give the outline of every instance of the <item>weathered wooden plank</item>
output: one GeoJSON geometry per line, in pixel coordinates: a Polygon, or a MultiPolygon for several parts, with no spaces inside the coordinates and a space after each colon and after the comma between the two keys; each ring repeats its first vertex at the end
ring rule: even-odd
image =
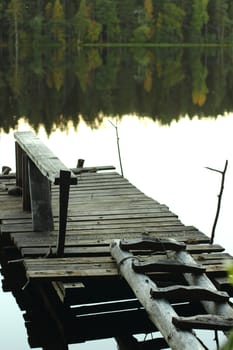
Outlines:
{"type": "MultiPolygon", "coordinates": [[[[163,227],[180,227],[180,231],[184,226],[178,220],[170,218],[165,219],[157,218],[159,219],[154,218],[153,220],[140,220],[138,221],[134,220],[130,221],[126,221],[120,220],[115,222],[99,220],[99,221],[88,222],[84,221],[77,222],[67,221],[67,230],[76,230],[77,232],[80,230],[87,230],[85,231],[92,230],[107,230],[123,230],[127,232],[128,229],[137,229],[142,231],[140,232],[145,232],[150,229],[155,231],[163,227]]],[[[25,232],[32,231],[32,222],[27,224],[23,224],[5,225],[2,228],[2,232],[25,232]]],[[[54,225],[56,231],[58,228],[58,224],[55,221],[54,225]]]]}
{"type": "MultiPolygon", "coordinates": [[[[100,173],[93,172],[95,173],[90,173],[78,175],[78,177],[79,177],[86,180],[87,179],[92,179],[96,180],[98,178],[109,178],[107,179],[116,178],[121,178],[121,177],[118,172],[114,171],[110,171],[106,172],[100,173]]],[[[123,177],[122,179],[124,179],[123,177]]]]}
{"type": "Polygon", "coordinates": [[[69,216],[69,222],[72,223],[78,222],[80,224],[84,223],[83,224],[87,223],[89,225],[93,223],[94,224],[104,223],[108,224],[112,224],[121,222],[126,224],[131,222],[136,223],[141,223],[142,225],[145,223],[155,222],[159,222],[164,221],[162,222],[171,221],[180,222],[175,215],[171,213],[161,212],[162,213],[150,214],[128,214],[108,215],[110,216],[105,215],[73,216],[69,216]]]}
{"type": "Polygon", "coordinates": [[[154,251],[159,250],[179,250],[184,249],[187,247],[186,246],[183,242],[181,243],[171,239],[145,238],[141,239],[134,239],[129,241],[125,240],[121,240],[120,243],[120,248],[123,250],[150,250],[154,251]]]}
{"type": "MultiPolygon", "coordinates": [[[[117,185],[115,186],[102,186],[98,187],[96,186],[92,188],[87,188],[77,187],[75,191],[73,191],[72,195],[73,197],[82,196],[87,196],[90,194],[96,194],[105,196],[108,195],[116,195],[116,191],[120,194],[136,194],[139,196],[143,196],[143,193],[141,192],[131,185],[124,185],[124,186],[117,185]]],[[[57,192],[54,192],[54,196],[56,196],[57,192]]]]}
{"type": "MultiPolygon", "coordinates": [[[[85,212],[81,213],[80,212],[74,216],[69,212],[69,221],[78,222],[82,221],[86,221],[109,220],[125,220],[142,219],[165,218],[173,217],[174,218],[178,218],[174,214],[166,211],[153,211],[137,213],[137,212],[128,210],[127,213],[118,214],[118,213],[115,214],[112,210],[108,215],[106,212],[102,214],[101,212],[92,214],[90,210],[89,214],[85,212]]],[[[13,224],[30,224],[32,219],[28,216],[29,217],[24,217],[17,219],[2,219],[2,224],[6,225],[13,224]]],[[[58,215],[53,218],[56,223],[58,220],[58,215]]]]}
{"type": "Polygon", "coordinates": [[[215,291],[200,287],[194,286],[186,286],[174,285],[176,286],[171,286],[164,288],[159,288],[155,290],[151,290],[151,296],[156,299],[159,298],[164,298],[171,301],[176,302],[187,302],[187,301],[191,302],[205,300],[219,302],[225,302],[229,300],[229,295],[225,292],[215,290],[215,291]]]}
{"type": "MultiPolygon", "coordinates": [[[[68,230],[66,234],[67,238],[76,236],[81,240],[102,240],[107,238],[110,239],[114,239],[115,237],[119,237],[122,239],[126,238],[127,239],[131,238],[132,236],[136,238],[149,237],[164,238],[164,236],[174,238],[178,241],[185,242],[189,244],[194,244],[210,242],[206,236],[201,233],[197,231],[181,230],[184,228],[177,226],[178,227],[172,226],[171,227],[167,226],[168,227],[160,227],[156,229],[152,227],[142,231],[141,228],[115,229],[109,230],[105,229],[93,230],[80,229],[68,230]],[[192,238],[195,234],[195,240],[192,238]]],[[[27,234],[30,235],[34,231],[27,229],[17,231],[19,232],[8,233],[8,228],[4,228],[1,235],[6,236],[19,237],[23,234],[27,234]]],[[[45,237],[49,235],[49,232],[45,233],[45,237]]]]}
{"type": "MultiPolygon", "coordinates": [[[[72,257],[67,256],[62,259],[57,260],[51,259],[47,259],[46,264],[46,266],[50,266],[53,265],[57,267],[57,266],[66,264],[67,266],[71,264],[75,266],[84,264],[86,266],[90,265],[91,267],[96,266],[94,267],[99,267],[98,263],[99,264],[110,264],[108,267],[114,268],[114,261],[110,255],[109,255],[109,248],[105,250],[104,251],[104,247],[93,247],[88,249],[89,253],[86,255],[82,255],[82,252],[85,252],[85,246],[83,249],[81,246],[80,251],[81,251],[79,255],[77,254],[76,256],[72,257]],[[101,250],[102,248],[102,252],[108,253],[108,254],[104,254],[96,256],[90,255],[94,252],[100,252],[101,250]]],[[[34,266],[39,266],[43,268],[44,260],[38,259],[34,259],[26,258],[26,263],[31,266],[29,267],[31,268],[34,266]]],[[[211,262],[206,268],[207,270],[212,268],[211,262]]],[[[106,269],[107,266],[108,265],[104,265],[106,269]]],[[[224,279],[224,280],[226,284],[226,279],[224,279]]]]}
{"type": "Polygon", "coordinates": [[[74,194],[73,192],[71,198],[78,198],[76,197],[85,198],[106,197],[110,197],[112,198],[120,196],[122,197],[127,196],[128,198],[132,197],[139,198],[137,199],[143,198],[144,194],[136,190],[124,188],[120,188],[116,190],[112,189],[106,190],[99,190],[83,191],[79,191],[77,190],[74,194]]]}
{"type": "MultiPolygon", "coordinates": [[[[127,187],[132,188],[134,187],[127,179],[123,178],[116,177],[113,179],[106,178],[108,179],[106,179],[102,177],[100,177],[97,179],[91,181],[86,179],[82,177],[78,177],[79,183],[79,190],[82,189],[96,188],[101,189],[105,188],[127,187]]],[[[54,189],[55,193],[56,191],[56,186],[54,189]]]]}
{"type": "MultiPolygon", "coordinates": [[[[87,280],[91,280],[93,277],[98,278],[114,277],[117,278],[118,274],[118,269],[114,266],[107,266],[104,263],[103,266],[97,267],[95,268],[89,264],[87,266],[83,265],[76,265],[62,266],[58,265],[49,267],[44,265],[38,266],[35,270],[35,266],[31,267],[26,262],[27,274],[26,272],[28,280],[47,281],[55,280],[58,281],[83,281],[83,279],[87,280]]],[[[152,274],[148,274],[148,276],[153,276],[153,280],[159,278],[159,280],[164,276],[166,280],[171,273],[157,272],[152,274]]],[[[208,274],[208,268],[207,271],[208,274]]]]}
{"type": "Polygon", "coordinates": [[[233,327],[233,318],[227,318],[223,316],[220,316],[211,314],[207,314],[205,315],[201,315],[189,317],[174,317],[173,320],[174,325],[179,328],[188,330],[193,328],[198,329],[218,330],[227,331],[231,330],[233,327]]]}
{"type": "MultiPolygon", "coordinates": [[[[111,198],[108,199],[104,198],[99,201],[96,200],[96,198],[94,202],[91,198],[86,199],[82,202],[80,198],[76,200],[71,199],[70,203],[69,204],[69,209],[71,213],[75,213],[72,215],[78,214],[76,213],[80,211],[82,212],[86,210],[90,210],[97,211],[98,209],[105,210],[108,208],[111,208],[111,210],[121,210],[122,212],[128,208],[135,209],[141,209],[147,207],[150,209],[156,208],[155,207],[151,202],[132,199],[134,200],[128,200],[128,198],[125,198],[122,202],[122,196],[120,200],[116,197],[114,200],[111,198]]],[[[57,200],[52,202],[56,205],[57,200]]],[[[162,208],[161,211],[163,210],[162,208]]]]}
{"type": "Polygon", "coordinates": [[[106,166],[108,165],[104,166],[88,167],[79,167],[70,169],[76,174],[79,174],[89,172],[94,172],[108,170],[113,170],[116,168],[113,166],[106,166]]]}
{"type": "Polygon", "coordinates": [[[71,227],[89,227],[90,229],[96,226],[100,226],[112,228],[127,227],[155,227],[159,225],[163,226],[170,225],[176,226],[181,224],[180,220],[173,216],[159,216],[157,217],[153,216],[155,217],[131,218],[133,219],[128,218],[114,219],[105,220],[101,218],[97,220],[89,220],[91,221],[83,220],[77,220],[77,221],[73,218],[69,217],[68,222],[68,226],[71,227]]]}
{"type": "MultiPolygon", "coordinates": [[[[148,209],[145,208],[145,204],[137,206],[128,206],[128,204],[123,205],[119,207],[113,208],[109,208],[109,212],[108,209],[109,205],[101,207],[96,204],[95,206],[91,205],[78,205],[76,204],[72,210],[70,204],[68,212],[70,217],[81,218],[81,217],[90,216],[92,217],[97,216],[106,216],[106,218],[117,215],[117,216],[121,217],[121,216],[125,217],[133,215],[141,215],[145,214],[145,217],[149,216],[155,216],[161,213],[162,217],[166,213],[173,215],[175,215],[165,208],[161,207],[152,207],[148,206],[148,209]]],[[[31,220],[31,214],[20,211],[9,212],[2,214],[1,212],[0,216],[2,220],[2,224],[25,223],[31,220]]],[[[54,206],[53,211],[55,221],[59,213],[57,208],[54,206]]],[[[14,205],[11,207],[19,206],[20,208],[20,203],[14,200],[14,205]]]]}
{"type": "Polygon", "coordinates": [[[29,181],[30,196],[31,202],[32,224],[33,230],[38,232],[49,230],[47,231],[52,231],[54,228],[52,209],[51,205],[51,201],[50,184],[47,178],[43,175],[41,173],[30,159],[28,163],[29,181]]]}
{"type": "MultiPolygon", "coordinates": [[[[208,261],[215,259],[224,260],[232,258],[228,253],[222,253],[225,249],[219,245],[205,244],[190,244],[186,246],[186,250],[194,255],[197,262],[208,261]],[[200,261],[200,257],[203,253],[203,257],[200,261]],[[213,253],[216,252],[216,254],[213,253]]],[[[15,244],[17,244],[21,247],[26,247],[55,245],[57,237],[57,233],[48,233],[46,236],[44,233],[35,237],[34,238],[30,232],[28,233],[12,233],[11,236],[13,239],[15,244]]],[[[66,246],[73,246],[82,247],[86,246],[88,247],[97,246],[108,247],[111,242],[111,238],[96,239],[92,239],[88,240],[84,237],[80,238],[75,235],[69,234],[66,240],[66,246]]],[[[151,256],[147,256],[143,249],[136,250],[139,255],[144,253],[143,260],[149,262],[153,259],[155,255],[151,256]]],[[[159,257],[163,258],[167,257],[166,254],[162,255],[160,251],[159,257]]]]}
{"type": "MultiPolygon", "coordinates": [[[[59,158],[54,155],[52,151],[47,148],[36,135],[29,131],[23,132],[15,132],[14,136],[17,142],[20,146],[27,154],[27,155],[38,168],[44,176],[45,176],[53,183],[58,184],[60,175],[59,171],[62,170],[68,171],[67,167],[59,160],[59,158]]],[[[71,183],[77,184],[77,178],[75,175],[71,175],[71,183]]]]}
{"type": "Polygon", "coordinates": [[[47,279],[48,281],[52,280],[57,281],[55,280],[64,281],[77,281],[85,277],[91,278],[92,277],[105,277],[116,276],[116,269],[92,269],[74,270],[72,265],[70,270],[60,268],[60,270],[53,270],[39,271],[27,270],[27,276],[29,280],[32,280],[43,281],[47,279]]]}
{"type": "Polygon", "coordinates": [[[176,260],[168,259],[161,260],[159,259],[154,259],[154,261],[149,263],[145,262],[141,262],[140,260],[136,260],[132,262],[132,268],[135,272],[139,273],[158,272],[166,272],[185,273],[200,273],[205,272],[205,268],[202,266],[195,264],[188,264],[177,262],[176,260]]]}

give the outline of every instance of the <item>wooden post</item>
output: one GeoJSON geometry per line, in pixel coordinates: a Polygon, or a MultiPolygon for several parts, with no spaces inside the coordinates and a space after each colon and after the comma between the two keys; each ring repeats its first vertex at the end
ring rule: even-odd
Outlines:
{"type": "Polygon", "coordinates": [[[77,166],[75,167],[80,168],[80,167],[83,168],[85,160],[83,159],[78,159],[77,164],[77,166]]]}
{"type": "Polygon", "coordinates": [[[33,230],[38,232],[45,231],[52,231],[54,228],[52,211],[51,204],[51,197],[50,184],[47,178],[41,174],[41,173],[35,165],[30,159],[28,162],[29,179],[29,183],[31,202],[32,218],[33,230]]]}
{"type": "Polygon", "coordinates": [[[30,197],[29,182],[28,163],[29,159],[24,151],[22,151],[22,177],[23,201],[23,210],[27,211],[31,211],[31,202],[30,197]]]}
{"type": "Polygon", "coordinates": [[[16,170],[16,186],[22,187],[22,156],[22,152],[23,152],[20,146],[19,146],[17,142],[15,142],[15,152],[16,170]]]}
{"type": "Polygon", "coordinates": [[[144,307],[147,312],[149,317],[156,327],[161,333],[170,347],[174,350],[203,350],[205,349],[192,332],[180,330],[175,327],[172,322],[172,318],[177,316],[177,314],[169,302],[164,299],[155,299],[151,297],[151,290],[157,289],[157,285],[149,278],[143,274],[135,273],[132,267],[132,263],[136,258],[131,253],[121,250],[119,240],[115,240],[111,245],[111,254],[116,261],[122,275],[126,280],[138,299],[144,307]]]}
{"type": "Polygon", "coordinates": [[[60,173],[60,188],[59,209],[59,232],[57,246],[57,256],[59,257],[63,256],[64,252],[65,239],[67,220],[68,203],[69,197],[69,193],[70,183],[71,171],[61,170],[60,173]]]}

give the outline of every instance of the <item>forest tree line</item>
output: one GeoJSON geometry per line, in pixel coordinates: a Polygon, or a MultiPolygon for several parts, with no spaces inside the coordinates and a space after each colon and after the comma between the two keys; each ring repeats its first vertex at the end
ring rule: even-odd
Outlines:
{"type": "Polygon", "coordinates": [[[0,45],[6,45],[13,48],[22,45],[38,46],[43,45],[76,45],[82,43],[197,43],[232,43],[233,37],[233,0],[121,0],[1,0],[0,7],[0,18],[1,22],[0,33],[0,45]]]}

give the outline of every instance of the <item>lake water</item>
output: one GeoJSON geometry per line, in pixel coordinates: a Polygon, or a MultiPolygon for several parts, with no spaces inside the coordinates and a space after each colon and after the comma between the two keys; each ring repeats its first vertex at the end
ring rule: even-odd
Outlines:
{"type": "MultiPolygon", "coordinates": [[[[31,82],[31,100],[35,102],[30,104],[30,89],[22,82],[27,91],[21,88],[16,91],[8,84],[8,96],[4,97],[4,107],[5,119],[0,119],[2,126],[0,134],[0,166],[9,164],[14,170],[14,130],[36,130],[39,136],[63,161],[68,167],[75,167],[78,158],[84,158],[86,166],[105,165],[115,165],[117,172],[121,171],[119,162],[115,129],[112,124],[117,125],[124,176],[146,194],[169,207],[187,225],[192,225],[210,236],[216,212],[222,174],[206,169],[208,167],[223,171],[227,159],[229,163],[227,170],[220,214],[216,229],[215,242],[224,246],[229,253],[233,254],[233,223],[231,219],[233,202],[233,118],[231,102],[230,62],[231,53],[214,52],[195,55],[196,62],[187,62],[184,58],[191,56],[186,52],[182,52],[182,59],[178,59],[181,53],[158,54],[158,61],[154,52],[152,56],[133,53],[134,60],[131,66],[125,52],[121,62],[122,66],[118,63],[118,71],[108,71],[116,76],[106,76],[109,61],[117,58],[113,55],[105,57],[107,62],[94,69],[84,77],[84,66],[76,70],[76,79],[61,66],[59,86],[54,73],[46,71],[41,79],[31,71],[30,79],[37,77],[37,81],[31,82]],[[160,58],[166,55],[168,65],[160,58]],[[193,76],[195,71],[200,73],[198,79],[193,76]],[[129,66],[123,77],[122,70],[129,66]],[[91,110],[95,116],[90,120],[91,110]],[[35,91],[39,92],[37,101],[35,91]],[[45,77],[48,83],[45,88],[45,77]]],[[[0,343],[3,350],[24,350],[28,349],[23,319],[11,294],[0,292],[1,317],[0,322],[0,343]]],[[[70,349],[117,349],[116,343],[113,339],[70,346],[70,349]]],[[[206,337],[209,349],[215,349],[214,334],[206,337]]],[[[26,82],[30,82],[23,65],[19,68],[24,71],[26,82]]],[[[13,77],[14,67],[7,66],[13,77]]],[[[6,82],[1,71],[2,82],[6,82]]]]}

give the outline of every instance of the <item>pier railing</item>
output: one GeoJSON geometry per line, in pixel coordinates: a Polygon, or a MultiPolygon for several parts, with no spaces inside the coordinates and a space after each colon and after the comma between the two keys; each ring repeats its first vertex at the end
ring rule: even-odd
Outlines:
{"type": "Polygon", "coordinates": [[[25,132],[17,132],[14,134],[16,141],[16,185],[22,187],[23,203],[23,210],[32,212],[32,223],[34,231],[50,231],[54,230],[54,221],[51,200],[51,184],[59,185],[59,231],[57,245],[57,255],[62,256],[64,251],[64,247],[66,227],[70,185],[77,184],[77,178],[70,169],[68,169],[52,151],[32,132],[27,131],[25,132]]]}

